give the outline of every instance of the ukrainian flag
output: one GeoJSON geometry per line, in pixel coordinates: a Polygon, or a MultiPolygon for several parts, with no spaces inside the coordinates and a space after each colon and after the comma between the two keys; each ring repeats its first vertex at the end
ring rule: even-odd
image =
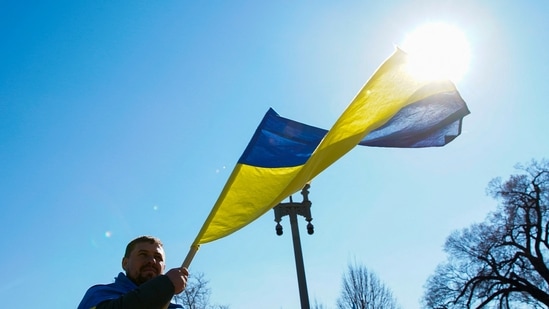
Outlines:
{"type": "Polygon", "coordinates": [[[188,266],[199,246],[226,236],[240,229],[271,209],[290,195],[300,190],[317,175],[357,145],[406,148],[443,146],[460,134],[462,118],[470,112],[452,82],[421,80],[414,77],[408,69],[409,61],[407,54],[398,49],[378,69],[356,96],[329,131],[306,125],[280,116],[271,109],[267,112],[233,171],[214,206],[197,236],[183,265],[188,266]]]}

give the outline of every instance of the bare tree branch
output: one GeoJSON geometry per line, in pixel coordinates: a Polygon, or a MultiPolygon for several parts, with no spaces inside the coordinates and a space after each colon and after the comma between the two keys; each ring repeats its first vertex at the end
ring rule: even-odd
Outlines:
{"type": "Polygon", "coordinates": [[[337,309],[396,309],[400,308],[390,289],[386,287],[374,273],[369,271],[365,266],[349,265],[347,273],[343,277],[341,295],[337,301],[337,309]]]}
{"type": "Polygon", "coordinates": [[[512,176],[506,181],[496,178],[489,183],[487,192],[500,202],[496,211],[488,215],[484,222],[451,234],[444,245],[449,259],[437,268],[426,284],[423,305],[428,308],[513,308],[527,304],[529,308],[549,308],[549,269],[547,265],[549,253],[549,161],[543,160],[539,162],[533,161],[527,166],[516,166],[521,173],[512,176]]]}

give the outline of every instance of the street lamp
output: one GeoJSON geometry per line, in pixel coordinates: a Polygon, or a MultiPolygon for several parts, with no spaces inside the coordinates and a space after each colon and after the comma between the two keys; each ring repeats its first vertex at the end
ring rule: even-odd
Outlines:
{"type": "Polygon", "coordinates": [[[283,228],[280,224],[281,218],[287,215],[289,216],[292,233],[294,252],[300,297],[301,305],[301,309],[308,309],[310,308],[308,296],[305,272],[299,233],[298,227],[297,216],[299,215],[303,216],[308,223],[307,226],[307,233],[311,236],[314,232],[314,227],[311,222],[312,220],[310,208],[312,204],[308,197],[310,185],[307,183],[301,192],[304,200],[300,203],[294,203],[291,195],[289,203],[280,203],[274,207],[275,221],[277,223],[275,229],[278,236],[283,235],[283,228]]]}

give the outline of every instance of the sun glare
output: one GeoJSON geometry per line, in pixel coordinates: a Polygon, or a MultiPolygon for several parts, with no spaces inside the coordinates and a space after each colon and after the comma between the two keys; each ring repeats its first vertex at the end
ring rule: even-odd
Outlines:
{"type": "Polygon", "coordinates": [[[464,33],[454,26],[442,23],[429,23],[416,29],[407,36],[401,47],[410,57],[410,72],[419,78],[426,79],[449,79],[455,82],[459,81],[468,70],[470,58],[470,49],[468,41],[464,33]]]}

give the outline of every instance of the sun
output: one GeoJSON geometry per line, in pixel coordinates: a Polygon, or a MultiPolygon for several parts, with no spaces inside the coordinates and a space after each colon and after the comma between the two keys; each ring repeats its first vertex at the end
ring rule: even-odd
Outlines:
{"type": "Polygon", "coordinates": [[[404,51],[410,56],[410,71],[415,76],[422,79],[449,79],[455,82],[459,81],[468,71],[470,59],[470,47],[466,36],[459,28],[445,23],[438,22],[436,23],[430,23],[420,26],[408,35],[400,47],[404,51]]]}

